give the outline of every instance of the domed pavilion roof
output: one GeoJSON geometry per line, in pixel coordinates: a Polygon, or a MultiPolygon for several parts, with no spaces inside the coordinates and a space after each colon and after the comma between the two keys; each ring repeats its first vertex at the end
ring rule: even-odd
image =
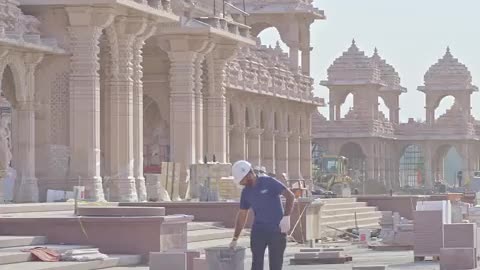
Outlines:
{"type": "Polygon", "coordinates": [[[400,77],[398,73],[393,66],[389,64],[383,59],[379,56],[377,48],[375,48],[373,56],[371,58],[373,61],[377,66],[380,71],[381,80],[387,85],[383,89],[383,90],[390,91],[395,91],[406,92],[405,88],[401,86],[400,81],[400,77]]]}
{"type": "Polygon", "coordinates": [[[425,86],[418,89],[422,91],[429,90],[476,90],[476,87],[472,85],[472,77],[470,72],[466,66],[458,61],[458,59],[453,57],[448,46],[446,52],[442,59],[439,59],[437,63],[431,66],[424,76],[424,82],[425,86]]]}
{"type": "Polygon", "coordinates": [[[350,48],[339,57],[334,62],[328,69],[328,80],[325,84],[336,85],[348,85],[355,84],[378,83],[380,82],[380,72],[371,58],[367,57],[364,52],[359,50],[355,43],[355,40],[353,40],[350,48]]]}

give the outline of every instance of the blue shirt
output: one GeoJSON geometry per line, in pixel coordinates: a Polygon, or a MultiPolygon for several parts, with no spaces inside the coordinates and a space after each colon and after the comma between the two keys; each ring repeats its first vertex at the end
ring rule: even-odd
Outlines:
{"type": "Polygon", "coordinates": [[[254,186],[247,186],[243,188],[240,201],[240,209],[247,210],[252,208],[254,215],[254,221],[252,229],[253,230],[272,232],[279,232],[280,230],[279,225],[284,213],[282,202],[280,196],[281,194],[286,188],[281,182],[269,176],[259,176],[254,186]]]}

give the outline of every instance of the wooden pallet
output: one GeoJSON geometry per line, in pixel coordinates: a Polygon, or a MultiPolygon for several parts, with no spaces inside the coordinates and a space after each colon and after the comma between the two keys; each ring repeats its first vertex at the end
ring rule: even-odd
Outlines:
{"type": "Polygon", "coordinates": [[[290,261],[290,265],[305,265],[326,264],[343,264],[352,261],[353,258],[350,256],[344,256],[346,257],[332,258],[321,258],[301,259],[291,259],[290,261]]]}
{"type": "Polygon", "coordinates": [[[414,248],[413,246],[409,245],[369,245],[368,248],[373,250],[376,251],[402,251],[413,250],[414,248]]]}

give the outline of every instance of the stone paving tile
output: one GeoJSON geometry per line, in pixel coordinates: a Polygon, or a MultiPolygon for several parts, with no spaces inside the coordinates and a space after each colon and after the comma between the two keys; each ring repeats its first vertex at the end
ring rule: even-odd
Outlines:
{"type": "MultiPolygon", "coordinates": [[[[413,251],[404,251],[386,252],[372,251],[365,248],[361,248],[351,245],[345,245],[346,253],[353,257],[353,262],[345,264],[335,265],[290,265],[289,262],[293,255],[301,249],[299,248],[305,248],[305,246],[299,245],[289,245],[286,251],[283,270],[351,270],[353,265],[388,265],[388,270],[440,270],[438,262],[421,262],[413,263],[413,251]]],[[[245,270],[249,270],[251,263],[251,255],[250,250],[247,250],[247,255],[245,263],[245,270]]],[[[268,269],[268,255],[265,256],[265,269],[268,269]]]]}

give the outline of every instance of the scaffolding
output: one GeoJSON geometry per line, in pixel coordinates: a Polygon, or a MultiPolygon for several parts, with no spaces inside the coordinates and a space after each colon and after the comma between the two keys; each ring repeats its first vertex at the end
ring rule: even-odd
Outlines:
{"type": "Polygon", "coordinates": [[[424,163],[424,159],[423,155],[422,150],[419,146],[415,145],[409,145],[405,150],[403,155],[400,160],[399,173],[400,186],[403,187],[407,186],[414,187],[423,186],[425,177],[424,163]]]}

